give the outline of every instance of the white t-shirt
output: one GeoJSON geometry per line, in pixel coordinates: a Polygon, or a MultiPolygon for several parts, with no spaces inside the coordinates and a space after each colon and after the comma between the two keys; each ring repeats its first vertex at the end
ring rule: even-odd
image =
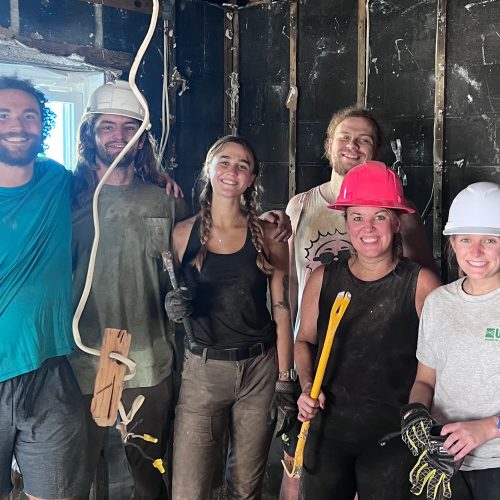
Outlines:
{"type": "Polygon", "coordinates": [[[295,262],[298,284],[298,306],[297,317],[295,321],[294,333],[296,337],[300,324],[300,305],[305,286],[312,272],[322,264],[320,256],[329,253],[331,258],[336,258],[341,250],[348,250],[352,248],[346,229],[345,219],[342,212],[328,208],[328,202],[321,193],[319,185],[306,192],[297,195],[298,207],[296,221],[292,220],[294,232],[294,244],[295,262]]]}
{"type": "MultiPolygon", "coordinates": [[[[436,371],[436,382],[432,409],[431,413],[440,424],[486,418],[500,414],[500,288],[486,295],[474,296],[466,294],[462,288],[463,278],[434,290],[425,301],[420,321],[417,357],[420,362],[436,371]]],[[[496,438],[473,450],[465,457],[462,470],[474,470],[500,467],[500,438],[496,438]]]]}

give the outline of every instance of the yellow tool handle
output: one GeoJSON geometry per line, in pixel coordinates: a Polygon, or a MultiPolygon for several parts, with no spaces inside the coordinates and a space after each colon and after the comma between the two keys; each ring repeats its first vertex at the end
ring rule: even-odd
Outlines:
{"type": "Polygon", "coordinates": [[[310,394],[311,399],[317,399],[320,393],[322,382],[330,354],[331,349],[337,328],[350,301],[352,295],[348,292],[339,292],[332,306],[326,335],[320,358],[310,394]]]}
{"type": "MultiPolygon", "coordinates": [[[[350,292],[339,292],[336,297],[331,309],[328,327],[315,376],[310,394],[311,398],[316,399],[318,398],[334,338],[337,328],[350,301],[351,297],[350,292]]],[[[305,445],[310,425],[310,420],[302,423],[301,429],[296,447],[293,464],[291,466],[284,461],[282,461],[286,474],[290,477],[301,477],[303,465],[303,457],[305,445]]]]}

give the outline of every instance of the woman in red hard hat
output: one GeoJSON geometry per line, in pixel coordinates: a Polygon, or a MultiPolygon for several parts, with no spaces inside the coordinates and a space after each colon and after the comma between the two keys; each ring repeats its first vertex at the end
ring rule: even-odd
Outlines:
{"type": "Polygon", "coordinates": [[[412,497],[408,490],[408,473],[412,464],[401,440],[392,440],[383,448],[377,444],[381,437],[399,427],[401,406],[406,402],[417,368],[416,351],[419,317],[425,296],[440,284],[434,273],[403,257],[400,233],[400,215],[415,212],[406,204],[401,183],[396,174],[381,162],[369,161],[353,169],[345,176],[337,200],[330,208],[344,211],[347,229],[354,251],[349,258],[320,267],[313,272],[305,288],[301,308],[302,319],[295,346],[295,355],[302,391],[298,404],[300,421],[312,420],[304,454],[304,467],[300,489],[301,499],[318,499],[353,500],[356,491],[360,500],[402,500],[412,497]],[[337,330],[318,401],[309,397],[315,369],[324,340],[332,304],[338,292],[346,290],[352,294],[351,302],[337,330]]]}

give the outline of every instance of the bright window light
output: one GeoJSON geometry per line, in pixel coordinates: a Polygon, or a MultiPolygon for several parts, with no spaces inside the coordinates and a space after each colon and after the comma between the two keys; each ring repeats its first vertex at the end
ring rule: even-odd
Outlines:
{"type": "Polygon", "coordinates": [[[68,168],[72,168],[76,162],[76,134],[73,126],[74,120],[74,103],[55,101],[49,103],[49,107],[56,115],[56,120],[55,125],[46,141],[46,145],[45,156],[55,160],[68,168]]]}

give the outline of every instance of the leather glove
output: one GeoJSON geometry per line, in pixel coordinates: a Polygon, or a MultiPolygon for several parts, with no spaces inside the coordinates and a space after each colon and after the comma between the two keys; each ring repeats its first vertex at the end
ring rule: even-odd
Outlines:
{"type": "Polygon", "coordinates": [[[182,321],[193,313],[192,298],[191,290],[185,287],[181,287],[167,292],[165,299],[165,309],[170,320],[180,324],[182,321]]]}
{"type": "Polygon", "coordinates": [[[435,425],[430,428],[428,440],[428,447],[424,449],[415,465],[410,473],[411,492],[416,495],[420,495],[426,486],[426,500],[438,500],[443,497],[447,498],[451,498],[451,490],[450,481],[452,477],[459,469],[462,464],[463,460],[458,461],[454,461],[454,457],[447,452],[443,446],[447,436],[440,436],[442,425],[435,425]]]}
{"type": "Polygon", "coordinates": [[[414,456],[416,456],[425,449],[429,447],[429,434],[431,426],[436,423],[425,406],[420,403],[411,403],[402,407],[400,412],[401,422],[401,435],[403,440],[414,456]]]}
{"type": "Polygon", "coordinates": [[[269,411],[268,417],[268,421],[271,426],[275,422],[275,438],[291,430],[294,425],[298,415],[297,399],[298,393],[298,384],[293,381],[287,381],[277,380],[274,394],[269,411]]]}

